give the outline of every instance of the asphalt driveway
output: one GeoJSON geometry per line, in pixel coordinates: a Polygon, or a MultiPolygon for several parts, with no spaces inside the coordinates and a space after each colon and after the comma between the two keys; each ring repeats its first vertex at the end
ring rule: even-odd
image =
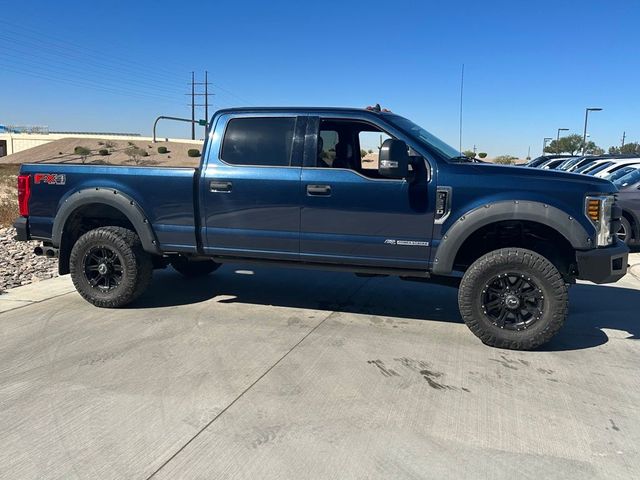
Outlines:
{"type": "Polygon", "coordinates": [[[171,270],[157,273],[151,289],[133,307],[121,310],[96,309],[72,291],[70,279],[63,277],[16,289],[0,298],[0,478],[140,478],[274,478],[407,478],[638,478],[640,474],[640,282],[629,276],[616,286],[578,285],[572,288],[570,318],[561,333],[540,352],[515,352],[485,347],[470,333],[458,315],[455,289],[388,278],[358,278],[350,274],[226,266],[205,280],[186,281],[171,270]]]}

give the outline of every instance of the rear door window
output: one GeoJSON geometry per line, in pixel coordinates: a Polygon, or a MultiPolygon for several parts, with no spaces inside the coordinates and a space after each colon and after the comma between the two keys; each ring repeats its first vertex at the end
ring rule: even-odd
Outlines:
{"type": "Polygon", "coordinates": [[[295,117],[244,117],[229,120],[226,129],[222,145],[221,158],[224,162],[234,165],[277,166],[289,166],[291,162],[291,155],[296,121],[295,117]]]}

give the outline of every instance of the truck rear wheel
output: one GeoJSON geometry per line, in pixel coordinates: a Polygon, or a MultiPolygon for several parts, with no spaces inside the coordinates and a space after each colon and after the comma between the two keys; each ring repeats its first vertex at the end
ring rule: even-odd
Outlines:
{"type": "Polygon", "coordinates": [[[84,299],[98,307],[113,308],[121,307],[130,303],[140,296],[148,286],[151,280],[153,267],[150,255],[143,250],[139,237],[134,231],[120,227],[102,227],[88,232],[80,237],[72,248],[70,259],[70,271],[72,280],[76,289],[84,299]]]}
{"type": "Polygon", "coordinates": [[[561,328],[567,315],[568,305],[568,288],[556,267],[544,257],[535,252],[519,248],[506,248],[493,251],[481,257],[473,263],[464,275],[459,288],[458,301],[461,315],[470,330],[486,344],[495,347],[519,350],[527,350],[534,349],[550,340],[561,328]]]}
{"type": "Polygon", "coordinates": [[[212,260],[190,260],[184,257],[179,257],[171,260],[171,264],[174,269],[186,277],[198,277],[207,275],[218,269],[220,265],[212,260]]]}

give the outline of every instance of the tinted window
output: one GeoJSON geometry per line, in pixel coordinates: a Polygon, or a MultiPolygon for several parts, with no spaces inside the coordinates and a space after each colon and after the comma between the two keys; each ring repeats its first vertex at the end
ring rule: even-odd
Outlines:
{"type": "Polygon", "coordinates": [[[228,122],[223,142],[221,158],[227,163],[239,165],[282,166],[289,166],[290,162],[295,126],[295,118],[236,118],[228,122]]]}

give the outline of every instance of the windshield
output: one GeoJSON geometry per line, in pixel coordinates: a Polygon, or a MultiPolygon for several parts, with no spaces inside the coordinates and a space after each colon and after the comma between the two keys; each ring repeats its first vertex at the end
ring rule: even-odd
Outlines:
{"type": "Polygon", "coordinates": [[[580,161],[580,160],[579,156],[578,158],[574,158],[567,161],[563,162],[563,164],[559,166],[559,169],[566,171],[568,170],[580,161]]]}
{"type": "Polygon", "coordinates": [[[636,170],[623,176],[619,178],[613,182],[615,186],[619,188],[623,188],[636,183],[640,181],[640,169],[636,169],[636,170]]]}
{"type": "Polygon", "coordinates": [[[461,157],[461,152],[447,144],[426,130],[407,119],[396,115],[389,115],[385,117],[390,123],[422,143],[430,149],[443,156],[447,160],[461,157]]]}
{"type": "Polygon", "coordinates": [[[591,168],[592,168],[597,165],[596,161],[591,161],[589,162],[584,164],[580,167],[575,170],[574,169],[574,173],[582,173],[591,168]]]}
{"type": "Polygon", "coordinates": [[[589,175],[594,175],[599,172],[605,169],[614,164],[614,162],[604,162],[598,166],[585,172],[589,175]]]}
{"type": "Polygon", "coordinates": [[[615,180],[635,170],[637,168],[635,167],[624,167],[606,176],[605,179],[606,179],[613,182],[615,180]]]}

